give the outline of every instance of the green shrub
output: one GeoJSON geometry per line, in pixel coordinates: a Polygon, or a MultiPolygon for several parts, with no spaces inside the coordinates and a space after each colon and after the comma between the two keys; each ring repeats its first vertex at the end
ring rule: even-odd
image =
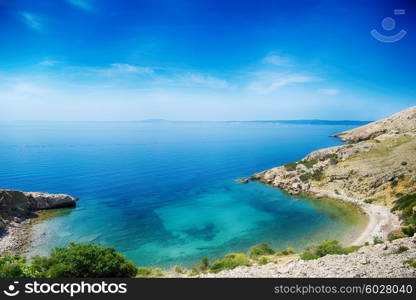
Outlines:
{"type": "Polygon", "coordinates": [[[199,266],[199,270],[204,271],[206,271],[209,267],[209,261],[208,257],[202,257],[200,260],[199,266]]]}
{"type": "Polygon", "coordinates": [[[261,243],[261,244],[253,246],[249,251],[249,257],[252,258],[256,258],[260,256],[267,255],[271,255],[275,253],[275,251],[274,249],[270,247],[268,243],[261,243]]]}
{"type": "Polygon", "coordinates": [[[174,268],[174,272],[181,274],[185,273],[185,271],[182,267],[178,266],[175,266],[174,268]]]}
{"type": "Polygon", "coordinates": [[[295,253],[293,248],[289,247],[285,249],[278,253],[280,255],[288,255],[293,254],[295,253]]]}
{"type": "Polygon", "coordinates": [[[138,269],[137,267],[137,272],[136,277],[139,278],[148,278],[163,277],[164,275],[163,271],[159,268],[147,267],[139,267],[138,269]]]}
{"type": "Polygon", "coordinates": [[[313,254],[307,251],[306,251],[302,253],[300,257],[303,260],[311,260],[319,258],[319,256],[315,254],[313,254]]]}
{"type": "Polygon", "coordinates": [[[29,278],[38,276],[38,273],[30,266],[25,264],[25,260],[23,257],[17,256],[5,255],[0,257],[0,278],[29,278]]]}
{"type": "Polygon", "coordinates": [[[311,159],[313,160],[303,160],[298,163],[305,165],[308,169],[309,169],[313,167],[318,161],[315,159],[311,159]]]}
{"type": "Polygon", "coordinates": [[[361,247],[360,246],[356,246],[344,247],[341,246],[338,241],[334,240],[328,240],[321,243],[322,244],[308,246],[305,250],[301,256],[301,259],[307,260],[314,259],[330,254],[348,254],[357,250],[361,247]]]}
{"type": "Polygon", "coordinates": [[[319,181],[323,179],[323,170],[324,169],[320,168],[316,170],[312,173],[311,178],[316,181],[319,181]]]}
{"type": "Polygon", "coordinates": [[[374,245],[378,244],[382,244],[383,243],[383,239],[382,238],[378,236],[374,236],[373,239],[373,243],[374,245]]]}
{"type": "Polygon", "coordinates": [[[54,248],[51,253],[50,257],[34,257],[32,267],[39,273],[41,277],[62,278],[67,277],[84,278],[88,277],[92,278],[107,277],[134,277],[138,271],[137,267],[130,261],[126,261],[123,255],[116,253],[115,249],[111,248],[105,248],[101,247],[97,244],[83,244],[71,243],[67,246],[62,248],[54,248]]]}
{"type": "MultiPolygon", "coordinates": [[[[416,194],[411,194],[404,196],[393,202],[396,204],[393,206],[392,211],[401,210],[411,210],[413,206],[416,206],[416,194]]],[[[408,211],[406,212],[412,214],[410,213],[412,212],[408,211]]]]}
{"type": "Polygon", "coordinates": [[[407,236],[413,236],[416,232],[416,226],[410,225],[406,226],[402,226],[401,229],[403,233],[407,236]]]}
{"type": "Polygon", "coordinates": [[[416,258],[412,258],[412,259],[407,260],[403,263],[409,264],[411,267],[416,268],[416,258]]]}
{"type": "Polygon", "coordinates": [[[245,254],[241,253],[230,253],[232,254],[227,254],[224,258],[220,260],[214,261],[210,267],[210,271],[216,273],[220,272],[220,271],[229,269],[233,269],[239,266],[248,266],[251,264],[245,254]]]}
{"type": "Polygon", "coordinates": [[[387,238],[390,242],[394,240],[406,237],[408,236],[401,231],[397,230],[395,231],[393,231],[389,233],[387,238]]]}
{"type": "Polygon", "coordinates": [[[334,165],[338,163],[339,159],[337,154],[335,153],[334,153],[330,155],[330,164],[334,165]]]}
{"type": "Polygon", "coordinates": [[[200,274],[200,270],[198,268],[194,267],[193,269],[192,267],[190,274],[188,275],[192,276],[196,276],[200,274]]]}
{"type": "Polygon", "coordinates": [[[401,229],[403,233],[409,236],[413,236],[416,231],[416,214],[413,209],[416,205],[416,194],[410,194],[401,197],[394,202],[395,204],[392,209],[392,211],[401,210],[401,217],[403,220],[404,225],[401,229]]]}
{"type": "Polygon", "coordinates": [[[406,161],[402,161],[401,164],[402,166],[406,166],[407,164],[407,162],[406,161]]]}
{"type": "Polygon", "coordinates": [[[284,165],[284,166],[287,172],[288,171],[292,171],[296,170],[297,164],[296,162],[290,162],[284,165]]]}
{"type": "Polygon", "coordinates": [[[339,191],[336,189],[334,191],[336,195],[340,195],[339,191]]]}
{"type": "Polygon", "coordinates": [[[269,263],[269,260],[267,256],[265,256],[261,257],[261,259],[259,261],[260,266],[261,265],[265,265],[265,264],[269,263]]]}
{"type": "Polygon", "coordinates": [[[310,174],[312,173],[305,173],[299,176],[299,177],[301,181],[306,182],[310,179],[312,175],[310,174]]]}
{"type": "Polygon", "coordinates": [[[409,248],[405,246],[400,246],[398,249],[393,252],[393,254],[400,254],[407,251],[408,249],[409,251],[409,248]]]}

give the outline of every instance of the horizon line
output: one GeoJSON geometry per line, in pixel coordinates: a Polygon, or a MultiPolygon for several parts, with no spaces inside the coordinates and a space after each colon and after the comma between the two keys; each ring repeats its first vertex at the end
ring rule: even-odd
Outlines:
{"type": "Polygon", "coordinates": [[[153,119],[131,120],[1,120],[0,123],[7,122],[91,122],[124,123],[248,123],[252,122],[261,123],[277,123],[281,122],[285,123],[290,122],[326,122],[339,123],[343,122],[347,123],[349,122],[362,123],[366,123],[373,122],[373,120],[356,120],[344,119],[340,120],[318,119],[292,119],[260,120],[181,120],[157,119],[153,119]]]}

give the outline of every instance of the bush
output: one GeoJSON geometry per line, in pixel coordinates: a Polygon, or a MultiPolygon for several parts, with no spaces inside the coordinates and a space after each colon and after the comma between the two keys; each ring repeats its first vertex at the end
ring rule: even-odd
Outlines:
{"type": "Polygon", "coordinates": [[[270,247],[268,243],[261,243],[261,244],[253,246],[249,251],[249,257],[252,258],[256,258],[260,256],[267,255],[271,255],[275,253],[275,251],[274,249],[270,247]]]}
{"type": "Polygon", "coordinates": [[[328,240],[321,243],[322,244],[308,246],[305,250],[303,254],[301,255],[301,259],[307,260],[314,259],[330,254],[348,254],[357,250],[361,247],[360,246],[356,246],[344,247],[341,246],[338,241],[334,240],[328,240]]]}
{"type": "Polygon", "coordinates": [[[409,248],[405,246],[400,246],[398,249],[393,252],[393,254],[400,254],[407,251],[408,249],[409,251],[409,248]]]}
{"type": "Polygon", "coordinates": [[[391,210],[394,211],[401,210],[401,217],[403,220],[404,225],[401,229],[403,233],[409,236],[413,236],[414,233],[416,233],[416,214],[413,208],[416,207],[416,194],[408,194],[410,195],[403,196],[394,202],[395,204],[391,210]]]}
{"type": "Polygon", "coordinates": [[[402,226],[401,229],[403,233],[407,236],[413,236],[416,232],[416,226],[410,225],[406,226],[402,226]]]}
{"type": "Polygon", "coordinates": [[[298,163],[305,165],[308,169],[309,169],[313,167],[318,161],[315,159],[311,159],[313,160],[303,160],[298,163]]]}
{"type": "Polygon", "coordinates": [[[267,256],[263,256],[260,260],[259,263],[260,265],[264,265],[270,262],[269,261],[269,260],[267,256]]]}
{"type": "Polygon", "coordinates": [[[174,268],[174,272],[181,274],[185,273],[185,271],[182,267],[178,266],[175,266],[174,268]]]}
{"type": "Polygon", "coordinates": [[[288,255],[293,254],[295,253],[293,248],[289,247],[285,249],[278,253],[278,255],[288,255]]]}
{"type": "Polygon", "coordinates": [[[76,278],[123,277],[134,277],[138,271],[137,267],[130,261],[126,261],[123,255],[116,253],[115,249],[111,248],[103,248],[96,244],[83,244],[71,243],[67,246],[62,248],[54,248],[51,253],[50,257],[35,257],[31,266],[39,273],[41,277],[62,278],[71,277],[76,278]]]}
{"type": "Polygon", "coordinates": [[[287,172],[288,171],[292,171],[296,170],[297,164],[296,162],[290,162],[284,165],[284,166],[287,172]]]}
{"type": "Polygon", "coordinates": [[[378,244],[382,244],[383,242],[382,238],[378,236],[374,236],[373,239],[373,243],[374,245],[378,244]]]}
{"type": "Polygon", "coordinates": [[[403,232],[399,230],[394,230],[396,231],[393,231],[389,233],[387,238],[390,242],[394,240],[406,237],[408,236],[403,233],[403,232]]]}
{"type": "Polygon", "coordinates": [[[334,153],[330,155],[330,164],[334,165],[338,163],[339,159],[337,154],[335,153],[334,153]]]}
{"type": "Polygon", "coordinates": [[[164,275],[163,271],[159,268],[140,267],[138,269],[137,267],[137,272],[136,277],[139,278],[150,278],[159,277],[163,277],[164,275]]]}
{"type": "Polygon", "coordinates": [[[409,264],[411,267],[416,268],[416,258],[412,258],[412,259],[407,260],[403,263],[409,264]]]}
{"type": "Polygon", "coordinates": [[[216,273],[220,272],[220,271],[229,269],[233,269],[239,266],[250,266],[250,263],[248,259],[245,254],[241,253],[230,253],[232,254],[227,254],[223,259],[213,262],[211,266],[210,267],[210,271],[216,273]]]}
{"type": "Polygon", "coordinates": [[[299,176],[301,177],[299,177],[301,181],[305,182],[309,180],[311,177],[311,173],[305,173],[301,175],[299,176]]]}
{"type": "Polygon", "coordinates": [[[313,254],[307,251],[306,251],[302,253],[300,257],[303,260],[311,260],[319,258],[319,256],[315,254],[313,254]]]}
{"type": "Polygon", "coordinates": [[[318,181],[322,180],[323,176],[323,170],[324,169],[320,168],[319,169],[314,171],[311,176],[312,179],[316,181],[318,181]]]}
{"type": "Polygon", "coordinates": [[[17,256],[5,255],[0,257],[0,278],[26,278],[35,277],[39,274],[32,268],[25,264],[25,260],[23,257],[17,256]]]}
{"type": "Polygon", "coordinates": [[[199,270],[204,271],[206,271],[209,267],[209,261],[208,257],[202,257],[199,264],[199,270]]]}
{"type": "Polygon", "coordinates": [[[402,161],[401,164],[402,166],[406,166],[407,164],[407,162],[406,161],[402,161]]]}

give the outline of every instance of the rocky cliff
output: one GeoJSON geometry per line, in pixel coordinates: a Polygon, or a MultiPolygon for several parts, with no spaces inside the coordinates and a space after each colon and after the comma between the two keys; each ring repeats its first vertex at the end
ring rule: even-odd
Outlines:
{"type": "Polygon", "coordinates": [[[321,193],[344,197],[353,198],[364,202],[381,204],[389,206],[392,202],[402,195],[416,192],[416,106],[382,120],[335,135],[350,143],[345,145],[322,149],[311,153],[301,160],[252,175],[250,179],[260,181],[280,188],[292,194],[307,192],[315,194],[321,193]]]}
{"type": "Polygon", "coordinates": [[[5,230],[8,225],[13,222],[18,223],[23,221],[29,217],[33,216],[33,212],[38,210],[58,208],[69,207],[74,207],[78,199],[65,194],[51,194],[36,192],[24,192],[13,190],[0,190],[0,232],[5,230]]]}

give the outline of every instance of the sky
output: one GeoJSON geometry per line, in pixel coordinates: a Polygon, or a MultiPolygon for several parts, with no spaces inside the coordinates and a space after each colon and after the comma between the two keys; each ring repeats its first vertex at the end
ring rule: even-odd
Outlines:
{"type": "Polygon", "coordinates": [[[239,0],[145,0],[125,1],[107,0],[0,0],[0,120],[47,120],[122,121],[151,119],[188,120],[267,120],[288,119],[375,120],[416,104],[416,0],[301,0],[239,0]],[[393,43],[380,42],[369,33],[374,29],[386,36],[392,36],[403,30],[407,31],[403,38],[393,43]],[[402,13],[395,14],[394,9],[401,9],[402,13]]]}

